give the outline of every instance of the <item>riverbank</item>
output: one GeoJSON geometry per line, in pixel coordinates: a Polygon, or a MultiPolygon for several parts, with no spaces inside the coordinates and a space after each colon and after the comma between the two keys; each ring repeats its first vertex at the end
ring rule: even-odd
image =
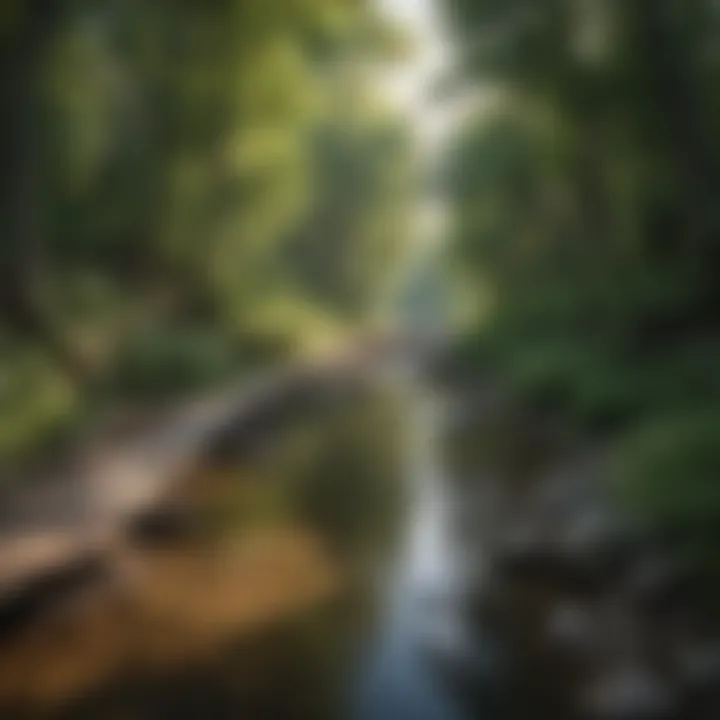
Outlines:
{"type": "Polygon", "coordinates": [[[550,415],[539,413],[486,380],[460,388],[454,424],[447,431],[450,460],[455,464],[462,509],[457,525],[464,542],[490,567],[474,599],[480,624],[496,628],[513,658],[518,688],[527,716],[558,719],[670,718],[712,720],[720,709],[720,629],[708,582],[680,557],[676,548],[642,531],[619,512],[608,491],[606,470],[613,451],[612,440],[584,436],[550,415]]]}

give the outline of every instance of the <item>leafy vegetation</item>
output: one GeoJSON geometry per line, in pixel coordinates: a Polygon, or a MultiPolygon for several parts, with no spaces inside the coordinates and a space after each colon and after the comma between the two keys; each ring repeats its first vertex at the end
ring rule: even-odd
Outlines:
{"type": "Polygon", "coordinates": [[[74,411],[104,394],[118,399],[168,397],[226,379],[261,360],[287,355],[303,344],[367,317],[403,243],[403,166],[409,148],[402,125],[380,103],[367,80],[366,61],[390,61],[404,48],[402,37],[381,18],[370,2],[347,0],[259,2],[252,0],[129,1],[7,2],[0,16],[1,93],[0,150],[3,160],[0,206],[0,337],[5,351],[0,357],[0,393],[7,394],[0,437],[0,462],[36,448],[49,426],[63,425],[74,411]]]}
{"type": "Polygon", "coordinates": [[[554,409],[590,433],[602,432],[620,440],[616,466],[617,492],[656,528],[671,526],[682,535],[706,534],[718,516],[720,414],[718,296],[720,145],[718,141],[720,56],[711,50],[720,40],[720,13],[710,1],[557,2],[553,0],[446,0],[445,5],[458,43],[461,75],[487,98],[483,112],[470,119],[459,134],[445,171],[456,213],[452,260],[493,298],[484,317],[463,342],[457,354],[466,367],[491,369],[530,402],[554,409]]]}

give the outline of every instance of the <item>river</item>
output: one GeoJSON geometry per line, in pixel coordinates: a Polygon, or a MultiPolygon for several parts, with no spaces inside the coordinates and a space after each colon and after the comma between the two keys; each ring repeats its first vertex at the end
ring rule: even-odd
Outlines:
{"type": "Polygon", "coordinates": [[[484,688],[489,707],[492,694],[497,691],[497,661],[489,640],[481,638],[480,628],[472,627],[466,613],[468,595],[480,581],[481,557],[469,556],[453,533],[455,512],[459,503],[442,462],[443,399],[421,383],[410,380],[406,388],[406,470],[410,491],[405,533],[385,591],[385,614],[362,675],[356,717],[360,720],[457,720],[477,716],[477,702],[484,688]],[[472,705],[459,688],[471,686],[473,690],[472,705]]]}

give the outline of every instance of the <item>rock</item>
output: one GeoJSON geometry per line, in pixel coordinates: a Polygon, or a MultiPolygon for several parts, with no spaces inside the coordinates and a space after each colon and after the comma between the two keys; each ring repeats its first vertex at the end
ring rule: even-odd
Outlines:
{"type": "Polygon", "coordinates": [[[180,542],[192,537],[196,537],[200,529],[200,524],[197,513],[193,513],[189,507],[172,505],[153,509],[138,515],[130,520],[127,527],[127,537],[131,544],[141,547],[151,547],[166,544],[180,542]]]}
{"type": "Polygon", "coordinates": [[[641,560],[631,568],[626,584],[627,590],[633,602],[644,612],[665,615],[691,611],[693,600],[697,593],[698,579],[690,569],[668,556],[657,554],[641,560]]]}
{"type": "Polygon", "coordinates": [[[693,694],[700,693],[704,694],[709,691],[720,693],[720,640],[715,639],[688,643],[681,651],[678,658],[678,674],[684,689],[693,694]]]}
{"type": "Polygon", "coordinates": [[[506,580],[535,581],[550,581],[555,575],[562,561],[553,542],[538,528],[528,523],[518,523],[506,530],[496,542],[493,551],[492,562],[498,576],[506,580]]]}
{"type": "Polygon", "coordinates": [[[566,529],[562,530],[558,542],[559,550],[570,564],[584,568],[586,576],[594,581],[592,592],[605,593],[611,591],[621,583],[630,571],[641,546],[641,540],[633,531],[607,511],[601,508],[594,508],[578,514],[566,529]]]}
{"type": "Polygon", "coordinates": [[[608,590],[605,574],[598,564],[579,554],[569,552],[556,540],[541,536],[521,538],[519,536],[502,544],[498,549],[495,556],[495,563],[498,574],[506,580],[530,582],[544,585],[558,593],[564,594],[574,598],[592,598],[608,590]]]}
{"type": "Polygon", "coordinates": [[[677,707],[677,697],[675,692],[660,678],[651,673],[640,664],[626,664],[614,668],[603,678],[591,687],[584,700],[584,710],[587,717],[593,720],[665,720],[673,717],[677,707]]]}
{"type": "Polygon", "coordinates": [[[594,617],[591,609],[586,606],[576,603],[560,603],[549,612],[545,633],[546,638],[551,647],[575,655],[590,655],[596,650],[596,635],[597,629],[594,623],[594,617]]]}

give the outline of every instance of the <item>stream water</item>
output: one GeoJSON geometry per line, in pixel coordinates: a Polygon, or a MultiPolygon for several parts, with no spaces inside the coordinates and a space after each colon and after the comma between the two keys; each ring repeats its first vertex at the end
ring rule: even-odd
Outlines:
{"type": "Polygon", "coordinates": [[[459,683],[472,684],[476,701],[478,690],[493,683],[493,653],[488,641],[482,641],[477,627],[470,627],[466,613],[467,597],[471,584],[476,584],[479,559],[466,557],[464,550],[453,536],[453,521],[458,499],[454,497],[443,465],[440,433],[442,425],[443,401],[426,388],[411,381],[407,394],[408,399],[406,432],[407,478],[410,486],[407,524],[396,563],[386,590],[385,613],[362,677],[356,718],[360,720],[457,720],[477,716],[477,707],[470,708],[458,689],[459,683]]]}

